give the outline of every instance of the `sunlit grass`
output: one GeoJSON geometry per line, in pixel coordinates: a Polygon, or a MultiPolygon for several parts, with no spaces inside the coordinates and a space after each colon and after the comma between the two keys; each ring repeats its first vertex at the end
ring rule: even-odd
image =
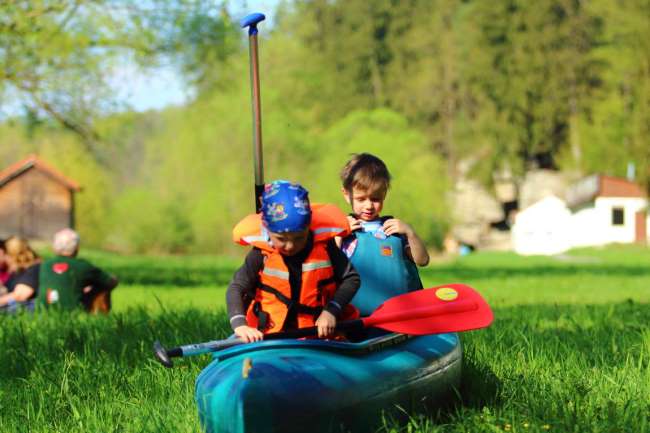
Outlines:
{"type": "Polygon", "coordinates": [[[214,311],[225,306],[225,298],[226,286],[218,287],[201,286],[189,288],[167,287],[154,287],[138,285],[132,285],[127,287],[123,287],[113,293],[112,299],[114,307],[112,311],[123,312],[135,305],[140,306],[151,312],[159,312],[168,309],[180,309],[193,308],[199,310],[214,311]]]}
{"type": "MultiPolygon", "coordinates": [[[[491,328],[464,334],[464,375],[458,398],[441,407],[436,413],[413,414],[404,422],[376,420],[383,432],[577,432],[650,431],[650,249],[631,247],[614,247],[606,249],[574,251],[560,258],[523,258],[507,253],[478,254],[430,266],[421,273],[426,286],[463,281],[482,291],[493,307],[497,319],[491,328]]],[[[114,293],[114,311],[107,317],[53,314],[0,318],[0,431],[17,432],[196,432],[199,428],[193,397],[193,380],[210,359],[205,356],[180,360],[172,371],[162,368],[151,356],[151,343],[157,338],[170,345],[224,338],[231,333],[223,310],[225,288],[240,259],[209,257],[132,257],[90,251],[89,258],[120,276],[122,283],[114,293]]]]}

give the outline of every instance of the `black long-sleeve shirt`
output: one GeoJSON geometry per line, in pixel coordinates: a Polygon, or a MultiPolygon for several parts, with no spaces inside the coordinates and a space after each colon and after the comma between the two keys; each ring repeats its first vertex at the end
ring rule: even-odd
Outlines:
{"type": "MultiPolygon", "coordinates": [[[[244,263],[236,272],[227,290],[226,297],[228,313],[232,329],[247,324],[245,316],[247,304],[254,298],[256,289],[260,286],[259,273],[264,265],[264,256],[258,248],[253,248],[246,257],[244,263]]],[[[323,309],[338,317],[344,307],[349,303],[356,293],[360,285],[360,277],[345,255],[336,245],[333,239],[328,242],[326,247],[332,265],[337,288],[333,298],[323,309]]],[[[299,299],[302,282],[302,264],[309,255],[313,247],[313,239],[311,235],[304,250],[293,256],[282,256],[285,264],[289,271],[289,281],[292,295],[292,299],[299,299]]],[[[291,312],[285,321],[285,329],[295,321],[295,312],[291,312]]]]}

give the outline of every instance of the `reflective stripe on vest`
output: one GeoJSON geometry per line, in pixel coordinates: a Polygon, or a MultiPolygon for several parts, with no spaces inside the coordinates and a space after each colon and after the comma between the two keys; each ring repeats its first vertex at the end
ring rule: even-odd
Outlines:
{"type": "Polygon", "coordinates": [[[320,262],[316,262],[304,263],[302,265],[302,272],[305,272],[313,270],[325,268],[330,267],[332,266],[330,261],[318,261],[320,262]]]}
{"type": "MultiPolygon", "coordinates": [[[[265,267],[262,272],[267,275],[270,276],[279,278],[285,280],[289,280],[289,272],[281,270],[270,268],[265,267]]],[[[303,264],[303,271],[305,270],[303,264]]]]}
{"type": "Polygon", "coordinates": [[[245,236],[242,238],[246,243],[251,244],[255,243],[256,242],[268,242],[269,240],[268,235],[267,237],[265,233],[261,235],[253,236],[245,236]]]}

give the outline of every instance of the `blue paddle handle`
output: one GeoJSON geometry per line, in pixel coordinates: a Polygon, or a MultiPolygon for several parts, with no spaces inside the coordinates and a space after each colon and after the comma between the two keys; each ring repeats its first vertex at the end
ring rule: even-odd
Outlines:
{"type": "Polygon", "coordinates": [[[240,22],[241,28],[249,27],[249,36],[256,35],[258,32],[257,28],[257,24],[265,19],[265,15],[261,13],[252,13],[243,18],[240,22]]]}

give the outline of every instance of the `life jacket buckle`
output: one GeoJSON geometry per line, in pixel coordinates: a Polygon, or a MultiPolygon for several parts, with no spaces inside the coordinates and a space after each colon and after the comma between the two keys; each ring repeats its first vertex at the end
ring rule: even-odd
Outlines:
{"type": "Polygon", "coordinates": [[[270,316],[268,312],[263,311],[261,307],[261,303],[256,301],[253,306],[253,312],[255,316],[256,316],[258,320],[258,324],[257,329],[263,331],[267,329],[270,325],[270,316]]]}

